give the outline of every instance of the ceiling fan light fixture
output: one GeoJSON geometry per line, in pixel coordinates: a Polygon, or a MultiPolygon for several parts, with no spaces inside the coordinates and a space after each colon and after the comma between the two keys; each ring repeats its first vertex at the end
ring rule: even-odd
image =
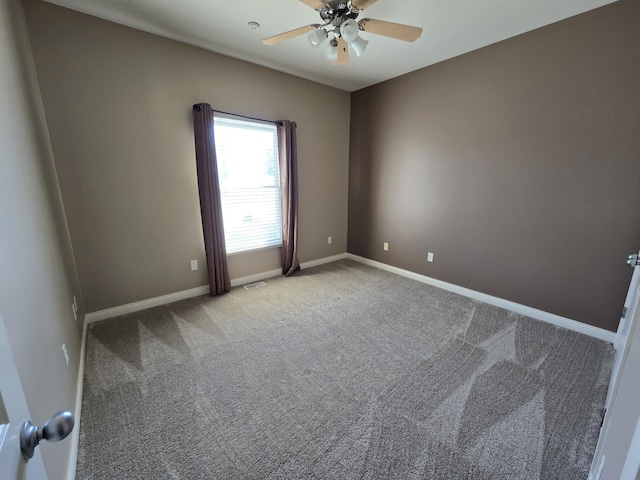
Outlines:
{"type": "Polygon", "coordinates": [[[336,41],[335,45],[333,41],[328,44],[328,45],[325,51],[325,55],[328,60],[333,63],[337,60],[338,54],[338,48],[337,43],[336,41]]]}
{"type": "Polygon", "coordinates": [[[327,31],[322,28],[318,28],[320,29],[313,30],[308,33],[308,38],[312,48],[316,49],[319,48],[322,43],[327,40],[328,36],[327,31]]]}
{"type": "Polygon", "coordinates": [[[358,23],[354,20],[350,18],[344,22],[340,26],[340,32],[343,39],[348,43],[353,42],[358,36],[359,31],[359,27],[358,23]]]}
{"type": "Polygon", "coordinates": [[[366,40],[361,37],[358,36],[355,40],[351,42],[351,46],[353,49],[356,55],[356,57],[360,57],[362,53],[364,53],[368,45],[369,41],[366,40]]]}
{"type": "Polygon", "coordinates": [[[421,36],[423,29],[419,27],[368,18],[356,20],[362,11],[374,4],[379,0],[299,0],[303,3],[316,10],[322,20],[323,24],[312,24],[297,28],[262,40],[265,45],[276,45],[284,41],[306,34],[313,49],[317,49],[322,45],[329,43],[324,50],[326,58],[337,66],[346,64],[349,60],[349,46],[358,58],[366,51],[369,42],[359,36],[360,32],[375,34],[407,42],[414,42],[421,36]]]}

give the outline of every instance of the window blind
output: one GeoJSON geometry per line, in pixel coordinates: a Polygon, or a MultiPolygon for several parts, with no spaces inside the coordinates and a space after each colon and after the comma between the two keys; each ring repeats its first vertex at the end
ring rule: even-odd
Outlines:
{"type": "Polygon", "coordinates": [[[216,116],[214,120],[214,133],[227,253],[231,253],[282,245],[282,225],[280,195],[280,183],[277,136],[277,127],[272,124],[248,121],[216,116]]]}

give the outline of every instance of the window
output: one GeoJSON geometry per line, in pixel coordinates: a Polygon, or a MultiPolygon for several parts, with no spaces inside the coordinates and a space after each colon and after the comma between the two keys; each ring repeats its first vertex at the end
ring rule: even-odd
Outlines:
{"type": "Polygon", "coordinates": [[[282,229],[277,131],[276,125],[216,116],[214,120],[214,130],[227,254],[274,246],[282,245],[282,229]]]}

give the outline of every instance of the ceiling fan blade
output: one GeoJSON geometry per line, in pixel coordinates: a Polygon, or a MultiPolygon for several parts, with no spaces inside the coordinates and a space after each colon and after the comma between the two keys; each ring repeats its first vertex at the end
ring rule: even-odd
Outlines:
{"type": "Polygon", "coordinates": [[[376,0],[352,0],[352,5],[358,9],[363,10],[370,7],[372,5],[378,1],[376,0]]]}
{"type": "Polygon", "coordinates": [[[349,59],[348,50],[348,43],[344,39],[340,38],[338,40],[338,48],[337,52],[338,54],[337,59],[333,64],[337,66],[342,65],[347,63],[349,59]]]}
{"type": "Polygon", "coordinates": [[[262,43],[266,45],[274,45],[307,33],[316,29],[317,25],[310,25],[302,27],[296,29],[273,36],[262,40],[262,43]]]}
{"type": "Polygon", "coordinates": [[[371,19],[364,19],[359,22],[361,29],[365,32],[373,33],[401,40],[408,42],[412,42],[418,39],[422,33],[422,28],[379,20],[371,19]]]}
{"type": "Polygon", "coordinates": [[[316,10],[320,10],[324,8],[326,6],[322,1],[318,0],[299,0],[314,9],[316,10]]]}

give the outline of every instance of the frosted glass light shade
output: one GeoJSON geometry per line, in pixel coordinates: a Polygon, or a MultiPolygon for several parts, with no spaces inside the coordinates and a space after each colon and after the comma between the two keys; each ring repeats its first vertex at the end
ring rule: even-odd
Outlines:
{"type": "Polygon", "coordinates": [[[338,49],[337,45],[333,46],[330,42],[325,51],[325,54],[327,58],[330,62],[335,62],[337,59],[338,53],[338,49]]]}
{"type": "Polygon", "coordinates": [[[328,34],[323,28],[318,28],[320,29],[313,30],[308,33],[308,38],[312,48],[317,49],[323,42],[327,40],[328,34]]]}
{"type": "Polygon", "coordinates": [[[366,49],[369,42],[361,37],[357,37],[353,42],[352,40],[351,46],[353,49],[357,57],[361,56],[361,55],[366,49]]]}
{"type": "Polygon", "coordinates": [[[358,35],[359,31],[359,27],[357,22],[352,19],[347,19],[340,27],[340,32],[343,39],[348,43],[350,43],[356,39],[358,35]]]}

